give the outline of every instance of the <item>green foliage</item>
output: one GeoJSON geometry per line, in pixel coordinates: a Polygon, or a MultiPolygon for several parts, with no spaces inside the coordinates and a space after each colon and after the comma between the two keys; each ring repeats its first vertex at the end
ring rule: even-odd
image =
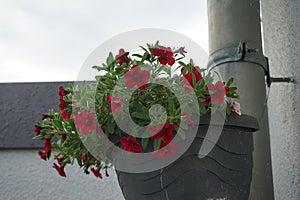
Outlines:
{"type": "MultiPolygon", "coordinates": [[[[157,125],[165,120],[174,127],[174,135],[177,131],[181,139],[185,140],[185,135],[189,130],[189,126],[187,122],[179,123],[187,119],[183,115],[182,110],[189,112],[189,116],[199,114],[189,106],[189,103],[196,103],[199,107],[200,115],[204,115],[209,113],[213,113],[219,109],[225,109],[228,116],[235,110],[232,106],[232,100],[238,98],[237,87],[233,85],[233,78],[230,78],[226,83],[222,83],[222,91],[227,87],[228,92],[222,96],[224,103],[212,102],[210,97],[220,92],[219,90],[209,90],[215,83],[212,74],[203,69],[197,67],[192,59],[188,61],[184,60],[185,56],[179,56],[179,49],[172,49],[172,57],[176,62],[171,65],[167,63],[162,64],[159,56],[152,54],[155,50],[162,49],[162,55],[166,50],[157,42],[154,44],[147,44],[147,47],[140,46],[142,53],[135,53],[131,55],[119,55],[125,59],[121,64],[114,54],[110,52],[105,62],[101,65],[91,67],[99,72],[95,77],[96,83],[83,82],[79,85],[69,85],[64,95],[60,97],[60,101],[64,101],[67,105],[62,109],[58,109],[55,113],[52,109],[46,114],[48,117],[35,125],[41,128],[35,139],[50,139],[52,143],[52,151],[56,152],[55,159],[63,159],[61,166],[72,164],[76,161],[86,174],[92,166],[98,170],[106,170],[113,165],[104,155],[102,160],[94,158],[85,146],[85,142],[94,141],[101,141],[96,144],[102,146],[103,137],[111,137],[116,135],[120,138],[127,137],[126,133],[117,125],[113,115],[121,110],[112,111],[112,104],[115,102],[121,102],[122,108],[128,105],[130,116],[120,116],[121,120],[130,117],[137,125],[146,126],[153,122],[157,125]],[[143,73],[149,73],[149,83],[146,88],[128,87],[124,74],[129,73],[134,70],[133,66],[138,66],[143,73]],[[80,125],[75,121],[82,116],[94,116],[93,119],[97,124],[97,128],[93,127],[88,131],[83,127],[77,127],[80,125]],[[161,105],[166,112],[166,116],[163,115],[162,109],[154,110],[150,117],[149,110],[156,105],[161,105]],[[126,89],[131,91],[131,96],[121,88],[118,84],[125,85],[126,89]],[[184,90],[175,95],[173,88],[184,88],[184,90]],[[154,83],[157,78],[163,80],[164,86],[154,83]],[[197,102],[192,102],[191,94],[194,94],[197,98],[197,102]],[[186,102],[180,105],[178,98],[186,99],[186,102]],[[96,133],[99,128],[103,130],[103,134],[96,133]],[[117,96],[113,96],[113,90],[117,91],[117,96]],[[201,73],[201,80],[196,74],[201,73]],[[181,127],[177,126],[181,123],[181,127]]],[[[141,144],[143,150],[151,148],[155,151],[160,149],[163,138],[156,139],[150,138],[137,139],[141,144]]],[[[150,133],[148,128],[145,133],[150,133]]],[[[91,118],[84,118],[85,121],[91,118]]]]}

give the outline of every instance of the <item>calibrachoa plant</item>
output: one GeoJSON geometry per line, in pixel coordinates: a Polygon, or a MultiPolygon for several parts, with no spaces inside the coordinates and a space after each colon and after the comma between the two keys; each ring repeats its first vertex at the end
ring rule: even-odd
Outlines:
{"type": "Polygon", "coordinates": [[[182,140],[195,123],[192,119],[191,114],[181,111],[181,106],[176,96],[170,88],[184,85],[184,92],[180,94],[189,98],[189,94],[194,94],[198,101],[200,116],[222,110],[228,115],[234,112],[241,116],[240,106],[237,100],[236,87],[232,86],[233,77],[226,82],[214,81],[212,74],[196,65],[192,60],[186,61],[185,57],[186,53],[184,47],[174,48],[162,46],[158,43],[144,47],[140,46],[141,53],[132,54],[121,48],[116,55],[109,53],[106,62],[99,66],[92,66],[100,72],[95,78],[95,83],[84,83],[79,87],[70,84],[67,88],[59,87],[59,107],[57,111],[52,110],[42,115],[42,121],[37,122],[35,126],[35,138],[44,141],[44,149],[37,151],[42,160],[48,160],[53,153],[54,159],[53,167],[61,176],[66,177],[65,166],[77,162],[86,174],[92,173],[101,180],[103,172],[108,176],[107,169],[112,167],[112,162],[104,157],[96,159],[85,147],[83,141],[93,137],[100,139],[104,137],[112,138],[117,145],[126,151],[135,153],[152,152],[153,157],[160,157],[165,158],[170,156],[178,149],[178,145],[172,140],[179,129],[183,131],[182,140]],[[126,134],[119,128],[112,115],[122,112],[123,107],[129,107],[130,116],[135,123],[143,127],[154,121],[154,125],[143,131],[150,133],[151,137],[141,138],[126,134]],[[149,116],[149,109],[156,104],[162,105],[154,112],[161,113],[165,110],[167,114],[165,118],[161,115],[149,116]],[[132,90],[131,96],[115,87],[119,81],[123,83],[126,89],[132,90]],[[157,84],[152,80],[165,79],[167,85],[157,84]],[[77,95],[80,95],[80,104],[72,99],[77,95]],[[118,91],[118,96],[112,94],[114,90],[118,91]],[[91,108],[96,108],[93,112],[91,108]],[[96,88],[96,92],[92,89],[96,88]]]}

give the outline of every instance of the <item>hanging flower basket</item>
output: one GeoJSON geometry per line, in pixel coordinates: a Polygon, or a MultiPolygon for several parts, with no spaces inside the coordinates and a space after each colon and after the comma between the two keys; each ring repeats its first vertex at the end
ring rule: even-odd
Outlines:
{"type": "Polygon", "coordinates": [[[125,198],[129,200],[136,200],[151,199],[160,200],[225,198],[232,199],[245,199],[249,194],[252,170],[252,132],[258,129],[257,121],[252,117],[245,115],[241,115],[240,104],[234,99],[238,99],[237,88],[233,84],[233,77],[225,81],[219,80],[215,81],[211,73],[199,68],[191,59],[187,61],[184,47],[172,48],[163,46],[158,43],[139,48],[142,53],[130,53],[121,48],[116,56],[109,52],[106,62],[99,66],[93,66],[98,72],[94,82],[83,82],[71,85],[67,88],[59,87],[59,107],[58,111],[51,110],[42,116],[42,120],[35,125],[36,138],[44,141],[44,149],[37,152],[43,160],[48,160],[53,154],[56,161],[53,166],[61,176],[66,177],[65,167],[76,162],[86,175],[91,172],[98,178],[102,179],[104,174],[108,175],[108,169],[114,166],[125,198]]]}
{"type": "Polygon", "coordinates": [[[237,200],[249,198],[250,187],[252,176],[252,166],[253,141],[252,133],[258,129],[258,123],[255,118],[246,115],[240,116],[233,114],[228,117],[223,129],[220,138],[208,155],[200,159],[198,154],[209,128],[215,128],[221,125],[216,124],[210,125],[210,115],[204,115],[201,119],[196,137],[187,151],[178,159],[170,165],[162,169],[147,173],[128,173],[117,170],[118,180],[124,196],[128,200],[134,199],[145,200],[155,199],[164,200],[179,200],[186,199],[190,200],[223,199],[232,199],[237,200]]]}

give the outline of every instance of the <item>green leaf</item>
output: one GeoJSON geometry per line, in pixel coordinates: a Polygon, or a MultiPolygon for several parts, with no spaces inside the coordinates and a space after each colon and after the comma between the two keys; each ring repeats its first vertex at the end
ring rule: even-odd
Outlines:
{"type": "Polygon", "coordinates": [[[52,123],[55,128],[56,126],[59,130],[63,130],[63,126],[61,121],[57,119],[53,119],[52,123]]]}
{"type": "MultiPolygon", "coordinates": [[[[143,49],[144,51],[149,53],[148,50],[142,46],[138,46],[143,49]]],[[[148,44],[147,44],[148,45],[148,44]]],[[[149,47],[149,46],[148,46],[149,47]]]]}
{"type": "Polygon", "coordinates": [[[230,89],[229,87],[229,92],[233,92],[238,89],[236,88],[238,87],[231,87],[230,89]]]}
{"type": "Polygon", "coordinates": [[[143,56],[139,54],[133,54],[131,55],[139,58],[142,58],[143,56]]]}
{"type": "Polygon", "coordinates": [[[159,139],[154,140],[154,150],[156,151],[160,149],[160,146],[162,139],[163,138],[159,138],[159,139]]]}
{"type": "Polygon", "coordinates": [[[185,56],[178,58],[175,60],[178,61],[186,57],[183,57],[185,56]]]}
{"type": "Polygon", "coordinates": [[[149,141],[149,138],[142,138],[141,142],[142,144],[142,148],[145,149],[146,149],[147,146],[149,141]]]}
{"type": "Polygon", "coordinates": [[[53,143],[51,144],[53,149],[58,149],[59,148],[59,144],[55,143],[53,143]]]}
{"type": "Polygon", "coordinates": [[[107,65],[111,65],[114,61],[115,60],[113,55],[112,52],[110,52],[108,58],[107,56],[106,63],[107,65]]]}
{"type": "Polygon", "coordinates": [[[182,66],[180,65],[177,67],[176,67],[174,71],[176,71],[180,68],[182,68],[182,66]]]}
{"type": "Polygon", "coordinates": [[[198,105],[199,103],[199,108],[200,114],[205,114],[207,111],[205,107],[203,105],[201,101],[199,101],[198,105]]]}
{"type": "Polygon", "coordinates": [[[174,101],[172,97],[170,95],[168,98],[168,108],[171,113],[174,113],[175,109],[174,101]]]}
{"type": "Polygon", "coordinates": [[[231,78],[227,81],[226,86],[230,87],[229,86],[233,83],[234,79],[235,78],[231,78]]]}
{"type": "Polygon", "coordinates": [[[43,139],[44,138],[44,134],[40,134],[37,136],[33,137],[33,139],[43,139]]]}
{"type": "Polygon", "coordinates": [[[109,134],[113,134],[116,126],[115,123],[111,123],[110,125],[109,123],[107,127],[106,125],[107,129],[107,130],[109,134]]]}
{"type": "Polygon", "coordinates": [[[80,157],[76,157],[77,162],[80,167],[82,167],[83,166],[82,161],[80,157]]]}
{"type": "Polygon", "coordinates": [[[187,65],[183,62],[181,61],[177,62],[181,65],[184,65],[182,66],[187,67],[187,65]]]}
{"type": "Polygon", "coordinates": [[[139,62],[143,63],[146,59],[148,56],[148,52],[145,52],[143,56],[142,57],[141,61],[139,62]]]}
{"type": "Polygon", "coordinates": [[[175,115],[177,116],[181,115],[181,108],[180,107],[176,110],[175,115]]]}
{"type": "Polygon", "coordinates": [[[98,71],[105,70],[106,70],[106,68],[98,66],[92,66],[92,68],[98,70],[98,71]]]}
{"type": "Polygon", "coordinates": [[[145,119],[149,120],[148,112],[146,115],[144,112],[132,112],[131,115],[132,116],[139,119],[145,119]]]}

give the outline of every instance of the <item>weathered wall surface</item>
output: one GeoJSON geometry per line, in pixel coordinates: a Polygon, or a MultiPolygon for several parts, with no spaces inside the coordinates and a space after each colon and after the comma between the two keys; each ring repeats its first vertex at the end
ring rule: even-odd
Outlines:
{"type": "Polygon", "coordinates": [[[262,0],[262,16],[264,39],[264,54],[269,57],[271,77],[288,77],[292,76],[296,78],[297,84],[285,83],[273,83],[271,87],[268,103],[269,109],[269,120],[271,143],[272,162],[274,182],[275,198],[279,200],[296,200],[300,199],[300,78],[300,0],[262,0]]]}
{"type": "Polygon", "coordinates": [[[0,83],[0,148],[34,148],[43,146],[43,142],[38,140],[33,140],[34,134],[34,126],[36,121],[41,119],[41,115],[50,109],[57,109],[59,103],[58,88],[60,85],[67,86],[68,82],[45,82],[41,83],[0,83]]]}
{"type": "Polygon", "coordinates": [[[124,200],[117,182],[117,177],[113,170],[109,170],[110,177],[105,177],[101,180],[96,178],[93,174],[87,175],[82,172],[78,166],[66,167],[67,178],[60,177],[57,173],[55,169],[51,168],[53,162],[41,160],[37,154],[36,150],[0,150],[0,199],[3,200],[53,200],[53,199],[60,200],[69,200],[67,199],[78,200],[84,199],[88,200],[92,199],[99,200],[124,200]]]}

